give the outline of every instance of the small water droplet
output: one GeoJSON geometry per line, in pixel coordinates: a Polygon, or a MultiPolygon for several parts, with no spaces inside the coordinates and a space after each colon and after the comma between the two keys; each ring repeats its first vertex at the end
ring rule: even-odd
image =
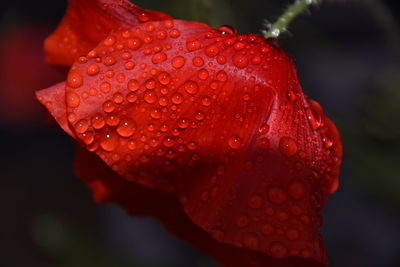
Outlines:
{"type": "Polygon", "coordinates": [[[237,149],[241,147],[242,143],[242,141],[240,137],[236,135],[234,136],[232,136],[228,141],[228,145],[233,149],[237,149]]]}
{"type": "Polygon", "coordinates": [[[88,129],[88,125],[89,127],[87,120],[83,119],[79,120],[79,121],[75,123],[74,127],[76,132],[79,134],[85,133],[88,129]]]}
{"type": "Polygon", "coordinates": [[[78,95],[74,92],[71,91],[66,93],[66,98],[67,106],[71,108],[75,108],[79,106],[80,104],[80,99],[78,95]]]}
{"type": "Polygon", "coordinates": [[[247,57],[241,54],[235,54],[233,57],[233,64],[239,68],[243,68],[247,67],[248,63],[248,61],[247,57]]]}
{"type": "Polygon", "coordinates": [[[119,142],[118,136],[115,134],[111,132],[105,134],[101,137],[100,144],[100,145],[103,150],[111,152],[112,151],[118,146],[119,142]]]}
{"type": "Polygon", "coordinates": [[[213,57],[216,56],[219,52],[219,51],[218,47],[214,45],[212,45],[208,46],[205,50],[205,54],[209,57],[213,57]]]}
{"type": "Polygon", "coordinates": [[[171,63],[174,68],[178,69],[183,67],[185,63],[185,58],[181,56],[177,56],[172,59],[171,63]]]}
{"type": "Polygon", "coordinates": [[[235,34],[237,33],[237,29],[234,27],[230,25],[223,25],[219,27],[218,30],[220,33],[225,35],[226,34],[235,34]]]}
{"type": "Polygon", "coordinates": [[[301,181],[297,180],[293,180],[295,181],[291,181],[288,186],[288,191],[290,196],[295,199],[299,199],[305,196],[306,192],[305,186],[304,185],[301,181]]]}
{"type": "Polygon", "coordinates": [[[284,245],[279,242],[273,242],[270,247],[269,252],[270,250],[271,256],[272,256],[276,258],[281,258],[285,257],[287,253],[287,249],[284,245]]]}
{"type": "Polygon", "coordinates": [[[123,137],[129,137],[133,135],[136,129],[136,123],[131,119],[127,118],[122,120],[116,130],[119,135],[123,137]]]}
{"type": "Polygon", "coordinates": [[[285,136],[281,138],[279,143],[279,147],[282,154],[289,157],[295,155],[297,151],[297,146],[295,141],[290,137],[285,136]]]}
{"type": "Polygon", "coordinates": [[[276,204],[280,204],[284,203],[287,199],[287,195],[284,189],[276,185],[269,187],[269,189],[267,191],[267,195],[270,202],[276,204]]]}
{"type": "Polygon", "coordinates": [[[261,233],[267,236],[269,236],[273,234],[275,230],[273,226],[269,224],[265,224],[261,226],[261,233]]]}
{"type": "Polygon", "coordinates": [[[91,119],[91,123],[93,128],[98,129],[100,129],[104,127],[105,126],[105,122],[103,117],[101,113],[96,113],[91,119]]]}
{"type": "Polygon", "coordinates": [[[69,87],[76,88],[81,87],[83,83],[83,79],[81,75],[75,72],[70,72],[67,79],[67,84],[69,87]]]}
{"type": "Polygon", "coordinates": [[[237,221],[237,225],[242,228],[247,226],[249,222],[249,220],[247,216],[240,216],[237,221]]]}
{"type": "Polygon", "coordinates": [[[167,56],[164,52],[160,52],[155,54],[152,56],[152,63],[157,64],[163,62],[167,60],[167,56]]]}
{"type": "Polygon", "coordinates": [[[249,207],[253,209],[257,209],[261,207],[263,203],[263,199],[260,195],[256,194],[252,194],[248,199],[248,203],[247,201],[249,207]]]}

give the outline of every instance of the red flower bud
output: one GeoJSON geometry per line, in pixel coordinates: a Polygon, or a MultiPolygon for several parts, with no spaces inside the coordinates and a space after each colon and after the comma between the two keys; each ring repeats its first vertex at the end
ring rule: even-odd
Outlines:
{"type": "Polygon", "coordinates": [[[337,189],[341,150],[340,138],[335,126],[325,116],[320,105],[303,95],[292,61],[283,51],[256,34],[240,35],[225,26],[217,30],[198,22],[166,19],[167,14],[146,12],[149,22],[143,22],[140,16],[146,11],[122,1],[71,1],[67,14],[56,33],[46,41],[49,62],[66,64],[75,59],[65,83],[38,92],[37,96],[64,129],[85,149],[94,153],[82,152],[77,160],[78,175],[90,186],[97,202],[116,201],[132,214],[143,214],[156,216],[174,233],[214,256],[220,262],[230,266],[323,266],[326,261],[321,239],[317,231],[321,224],[320,211],[330,194],[337,189]],[[106,30],[95,34],[97,24],[106,30]],[[87,17],[75,16],[82,11],[87,17]],[[110,167],[104,165],[94,154],[110,167]],[[109,5],[102,10],[103,3],[109,5]]]}

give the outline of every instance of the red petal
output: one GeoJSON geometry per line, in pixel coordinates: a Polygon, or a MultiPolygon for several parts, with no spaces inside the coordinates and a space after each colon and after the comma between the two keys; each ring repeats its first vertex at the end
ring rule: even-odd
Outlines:
{"type": "Polygon", "coordinates": [[[46,62],[50,64],[70,66],[80,56],[85,55],[110,33],[111,31],[121,27],[131,27],[143,22],[161,20],[171,19],[170,15],[160,12],[142,9],[126,0],[69,0],[68,8],[66,14],[53,34],[45,40],[46,62]]]}
{"type": "Polygon", "coordinates": [[[37,98],[46,108],[65,132],[69,134],[70,136],[75,137],[74,133],[70,129],[67,119],[66,107],[65,102],[65,82],[61,82],[49,88],[40,90],[35,92],[37,98]]]}
{"type": "Polygon", "coordinates": [[[212,256],[220,263],[224,266],[230,267],[257,266],[272,266],[277,267],[281,266],[312,267],[323,266],[314,261],[300,258],[301,257],[293,257],[282,260],[273,259],[265,254],[250,250],[224,244],[212,238],[205,232],[193,224],[183,211],[180,204],[174,195],[170,193],[161,192],[128,182],[114,172],[96,156],[78,147],[77,154],[75,160],[75,169],[77,176],[81,178],[88,186],[92,192],[94,200],[98,203],[113,202],[120,204],[131,216],[151,216],[157,218],[169,232],[181,238],[197,249],[212,256]]]}
{"type": "Polygon", "coordinates": [[[115,43],[103,42],[73,66],[67,80],[66,97],[68,119],[79,141],[102,158],[111,168],[127,180],[166,191],[175,191],[184,205],[185,211],[193,222],[208,232],[218,241],[239,247],[263,252],[275,258],[300,257],[313,259],[317,263],[325,263],[325,255],[317,230],[322,222],[319,213],[327,198],[337,187],[337,178],[341,155],[341,146],[337,130],[325,117],[320,106],[303,95],[293,66],[286,54],[255,35],[222,34],[203,24],[183,21],[147,22],[133,29],[117,31],[105,39],[114,39],[115,43]]]}

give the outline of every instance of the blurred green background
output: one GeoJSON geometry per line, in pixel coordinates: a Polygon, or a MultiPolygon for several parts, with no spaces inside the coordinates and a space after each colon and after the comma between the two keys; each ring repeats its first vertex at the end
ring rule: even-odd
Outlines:
{"type": "MultiPolygon", "coordinates": [[[[216,266],[210,258],[192,249],[164,231],[158,223],[150,218],[130,218],[116,205],[93,205],[88,189],[72,174],[73,143],[59,129],[45,124],[41,107],[34,99],[33,92],[63,79],[63,74],[43,64],[42,41],[55,27],[65,11],[66,1],[16,1],[0,3],[0,158],[0,266],[10,267],[19,266],[107,267],[144,266],[155,267],[216,266]]],[[[400,266],[400,14],[399,1],[361,0],[326,0],[306,14],[295,20],[286,34],[281,37],[281,45],[295,60],[299,76],[305,93],[322,104],[327,115],[335,122],[341,133],[344,145],[344,159],[338,192],[331,197],[324,211],[325,222],[321,230],[325,240],[330,267],[400,266]]],[[[145,8],[167,12],[177,18],[202,21],[215,26],[226,24],[235,25],[240,33],[259,32],[263,19],[274,20],[292,0],[138,0],[134,2],[145,8]]]]}

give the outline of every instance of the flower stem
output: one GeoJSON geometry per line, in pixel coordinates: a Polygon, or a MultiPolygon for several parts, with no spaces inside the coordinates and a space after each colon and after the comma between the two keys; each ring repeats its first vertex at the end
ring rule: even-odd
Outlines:
{"type": "Polygon", "coordinates": [[[312,4],[316,3],[319,0],[296,0],[293,4],[289,6],[286,10],[278,19],[274,24],[269,27],[268,31],[267,31],[263,34],[264,38],[268,39],[269,38],[278,38],[281,33],[285,31],[292,20],[297,16],[304,11],[312,4]]]}

